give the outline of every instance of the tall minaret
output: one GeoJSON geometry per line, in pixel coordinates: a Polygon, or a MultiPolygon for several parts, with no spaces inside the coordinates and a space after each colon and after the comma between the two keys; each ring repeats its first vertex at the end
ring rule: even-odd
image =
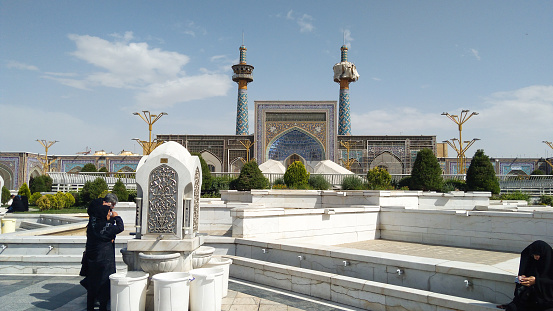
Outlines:
{"type": "Polygon", "coordinates": [[[240,60],[239,64],[233,65],[232,68],[234,72],[233,81],[238,83],[237,115],[236,122],[236,135],[249,135],[248,110],[247,85],[248,83],[253,81],[253,77],[252,74],[254,67],[246,63],[246,47],[243,45],[239,47],[240,53],[240,60]]]}
{"type": "Polygon", "coordinates": [[[347,60],[347,53],[348,49],[345,43],[341,48],[341,62],[334,65],[333,69],[334,71],[334,81],[340,84],[339,113],[339,124],[338,135],[351,135],[350,105],[349,90],[349,83],[357,81],[359,77],[355,65],[347,60]]]}

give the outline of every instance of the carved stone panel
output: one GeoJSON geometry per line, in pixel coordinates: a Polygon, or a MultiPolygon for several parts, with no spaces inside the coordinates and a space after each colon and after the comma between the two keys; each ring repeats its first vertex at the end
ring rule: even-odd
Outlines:
{"type": "Polygon", "coordinates": [[[199,168],[196,168],[196,170],[194,180],[194,188],[193,192],[194,198],[194,203],[193,224],[193,230],[194,232],[198,232],[199,228],[199,224],[200,202],[200,197],[201,191],[200,184],[201,186],[200,173],[199,168]]]}
{"type": "Polygon", "coordinates": [[[149,193],[148,200],[148,220],[147,218],[148,233],[168,233],[177,234],[178,182],[178,176],[176,171],[168,165],[163,164],[151,171],[149,178],[148,189],[149,193]]]}

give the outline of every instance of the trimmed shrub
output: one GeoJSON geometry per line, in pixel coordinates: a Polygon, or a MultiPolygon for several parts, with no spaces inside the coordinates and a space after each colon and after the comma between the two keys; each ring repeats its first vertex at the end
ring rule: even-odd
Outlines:
{"type": "Polygon", "coordinates": [[[386,190],[391,188],[391,180],[392,180],[391,176],[387,170],[377,167],[375,167],[367,172],[367,179],[368,189],[375,190],[386,190]]]}
{"type": "Polygon", "coordinates": [[[27,184],[28,183],[23,183],[19,189],[18,194],[18,195],[25,196],[28,198],[30,198],[31,194],[31,192],[27,184]]]}
{"type": "Polygon", "coordinates": [[[541,195],[537,203],[543,205],[553,206],[553,196],[543,195],[541,195]]]}
{"type": "Polygon", "coordinates": [[[60,200],[58,196],[50,194],[47,194],[46,197],[48,199],[50,203],[50,209],[59,210],[63,208],[63,202],[60,202],[60,200]]]}
{"type": "Polygon", "coordinates": [[[76,202],[74,195],[71,193],[65,193],[65,208],[68,208],[74,206],[76,202]]]}
{"type": "Polygon", "coordinates": [[[118,180],[114,185],[111,192],[117,195],[119,201],[122,202],[128,202],[129,193],[128,192],[125,186],[121,180],[119,178],[118,180]]]}
{"type": "Polygon", "coordinates": [[[58,206],[62,209],[66,207],[66,202],[67,198],[65,194],[66,193],[61,192],[57,192],[54,196],[55,196],[57,201],[58,201],[58,206]]]}
{"type": "Polygon", "coordinates": [[[301,161],[296,161],[289,165],[285,173],[283,178],[285,183],[288,188],[293,189],[304,189],[308,184],[310,174],[307,172],[305,167],[301,161]]]}
{"type": "Polygon", "coordinates": [[[417,156],[412,169],[411,176],[411,180],[409,188],[413,190],[434,191],[441,191],[443,183],[442,172],[438,161],[432,150],[427,148],[424,148],[417,153],[417,156]]]}
{"type": "Polygon", "coordinates": [[[231,186],[232,181],[236,179],[230,176],[222,176],[218,177],[212,177],[211,180],[211,189],[210,189],[202,194],[202,197],[221,197],[220,190],[229,190],[231,186]]]}
{"type": "Polygon", "coordinates": [[[442,192],[446,193],[452,191],[465,191],[466,187],[466,182],[463,180],[449,179],[445,181],[444,182],[444,186],[443,184],[442,192]]]}
{"type": "Polygon", "coordinates": [[[99,194],[97,198],[103,198],[109,193],[111,192],[108,190],[104,190],[103,192],[99,194]]]}
{"type": "Polygon", "coordinates": [[[44,195],[37,199],[36,202],[37,206],[39,207],[40,211],[43,211],[51,209],[51,205],[50,201],[46,195],[44,195]]]}
{"type": "Polygon", "coordinates": [[[135,202],[135,200],[137,196],[137,191],[135,190],[128,190],[128,195],[129,193],[128,200],[130,202],[135,202]]]}
{"type": "Polygon", "coordinates": [[[96,167],[93,163],[86,163],[82,168],[80,172],[82,173],[87,172],[96,172],[98,171],[96,167]]]}
{"type": "Polygon", "coordinates": [[[499,194],[500,190],[499,181],[496,175],[493,167],[490,161],[488,156],[485,155],[483,149],[478,149],[472,159],[466,175],[466,187],[467,191],[488,191],[494,194],[499,194]]]}
{"type": "Polygon", "coordinates": [[[31,178],[29,182],[29,186],[31,193],[42,192],[50,192],[53,182],[52,178],[48,175],[40,175],[35,178],[31,178]]]}
{"type": "Polygon", "coordinates": [[[343,191],[344,190],[364,190],[365,188],[365,184],[364,184],[362,179],[355,175],[350,175],[352,176],[347,176],[343,178],[341,186],[343,191]]]}
{"type": "Polygon", "coordinates": [[[312,175],[314,176],[310,176],[308,183],[311,188],[317,190],[327,190],[331,188],[331,184],[323,177],[325,176],[317,175],[312,175]]]}
{"type": "Polygon", "coordinates": [[[491,200],[492,199],[499,200],[524,200],[528,202],[530,202],[530,198],[529,194],[519,191],[513,191],[515,192],[505,193],[498,196],[492,196],[491,200]]]}
{"type": "Polygon", "coordinates": [[[545,174],[542,170],[538,169],[537,169],[533,171],[532,172],[530,175],[545,175],[545,174]]]}
{"type": "Polygon", "coordinates": [[[234,186],[236,190],[244,191],[248,191],[252,189],[264,189],[268,188],[269,184],[268,179],[264,177],[257,164],[254,160],[249,162],[245,163],[240,172],[239,177],[235,180],[231,182],[231,186],[234,186]]]}
{"type": "Polygon", "coordinates": [[[397,189],[408,190],[409,190],[410,185],[411,181],[411,176],[407,176],[405,177],[404,177],[397,182],[397,189]]]}
{"type": "Polygon", "coordinates": [[[100,175],[102,176],[106,176],[108,175],[107,173],[109,172],[107,168],[107,167],[104,166],[102,167],[97,171],[100,172],[105,173],[100,175]]]}
{"type": "Polygon", "coordinates": [[[11,194],[9,190],[4,186],[2,186],[1,201],[2,204],[6,204],[9,200],[11,196],[11,194]]]}
{"type": "Polygon", "coordinates": [[[101,195],[103,191],[108,191],[108,186],[106,182],[103,178],[97,178],[93,181],[87,181],[81,190],[80,195],[81,200],[83,204],[87,206],[92,200],[97,198],[101,195]]]}
{"type": "Polygon", "coordinates": [[[29,204],[32,205],[36,205],[36,201],[41,197],[42,197],[42,194],[39,192],[34,192],[29,199],[29,204]]]}

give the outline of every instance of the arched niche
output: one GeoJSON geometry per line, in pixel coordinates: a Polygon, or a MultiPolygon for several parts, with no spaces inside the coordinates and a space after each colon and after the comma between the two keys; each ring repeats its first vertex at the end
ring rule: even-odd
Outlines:
{"type": "Polygon", "coordinates": [[[201,156],[208,166],[210,166],[210,170],[212,172],[222,172],[222,164],[220,160],[214,155],[211,152],[207,151],[202,151],[201,156]],[[213,170],[211,170],[212,166],[213,170]]]}
{"type": "Polygon", "coordinates": [[[266,158],[279,161],[283,161],[293,154],[298,154],[306,161],[321,161],[325,159],[325,150],[322,143],[314,136],[304,130],[297,127],[293,127],[275,138],[269,142],[266,152],[266,158]]]}
{"type": "Polygon", "coordinates": [[[284,164],[286,168],[296,161],[298,161],[302,162],[302,164],[306,165],[306,162],[304,158],[299,155],[295,153],[293,154],[291,154],[284,162],[284,164]]]}
{"type": "Polygon", "coordinates": [[[374,159],[371,163],[369,168],[372,169],[376,167],[384,168],[391,174],[403,174],[403,165],[400,159],[395,156],[389,152],[383,152],[374,159]]]}

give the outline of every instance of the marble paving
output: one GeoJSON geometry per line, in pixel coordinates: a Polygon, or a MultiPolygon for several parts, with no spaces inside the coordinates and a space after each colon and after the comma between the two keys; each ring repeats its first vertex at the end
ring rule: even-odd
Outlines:
{"type": "MultiPolygon", "coordinates": [[[[74,276],[29,275],[0,275],[0,309],[17,311],[22,310],[45,310],[68,311],[81,311],[86,310],[86,291],[79,283],[82,277],[74,276]]],[[[251,310],[268,311],[325,311],[336,310],[357,311],[362,310],[281,290],[274,289],[238,280],[230,280],[228,297],[223,298],[222,311],[247,311],[251,310]]]]}
{"type": "Polygon", "coordinates": [[[344,247],[357,249],[390,253],[395,254],[407,255],[430,258],[481,264],[493,266],[516,259],[517,265],[520,254],[516,253],[502,252],[462,248],[435,245],[385,240],[370,240],[336,245],[344,247]]]}

